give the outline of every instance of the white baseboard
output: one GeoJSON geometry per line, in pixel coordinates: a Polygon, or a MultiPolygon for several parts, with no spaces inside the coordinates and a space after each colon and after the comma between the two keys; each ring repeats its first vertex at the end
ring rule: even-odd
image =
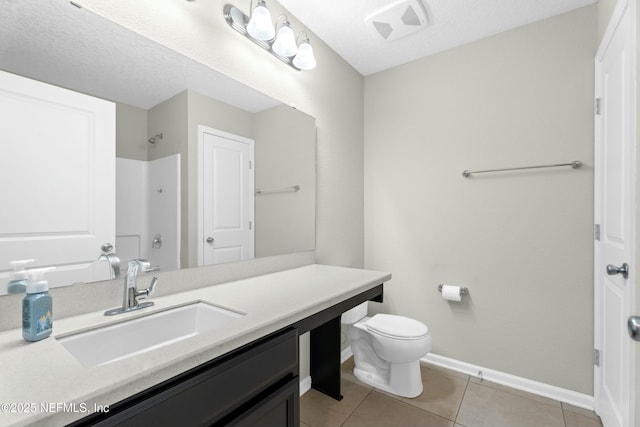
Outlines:
{"type": "Polygon", "coordinates": [[[539,382],[502,372],[486,368],[449,358],[430,353],[420,361],[432,364],[469,375],[475,377],[479,377],[480,371],[484,380],[507,386],[512,388],[531,393],[590,410],[594,410],[595,403],[594,397],[584,394],[539,382]]]}
{"type": "MultiPolygon", "coordinates": [[[[421,361],[466,374],[471,376],[478,377],[478,373],[482,371],[482,378],[488,381],[562,402],[593,411],[595,404],[594,397],[589,395],[535,381],[503,372],[490,369],[438,355],[429,353],[421,361]]],[[[302,395],[311,388],[311,377],[307,377],[301,380],[300,387],[300,394],[302,395]]],[[[353,355],[350,345],[341,351],[341,363],[343,363],[353,355]]]]}
{"type": "Polygon", "coordinates": [[[301,396],[305,394],[306,392],[310,390],[311,386],[312,380],[310,376],[308,376],[300,380],[300,387],[299,385],[300,390],[298,391],[300,391],[299,395],[301,396]]]}
{"type": "Polygon", "coordinates": [[[351,346],[348,346],[348,347],[342,350],[341,353],[341,364],[343,363],[350,358],[353,354],[351,348],[351,346]]]}
{"type": "MultiPolygon", "coordinates": [[[[479,372],[482,372],[482,378],[485,380],[523,391],[538,395],[586,409],[594,410],[595,404],[594,396],[584,394],[539,382],[499,371],[494,370],[430,353],[420,360],[421,361],[466,374],[471,376],[478,377],[479,372]]],[[[353,355],[350,346],[341,351],[341,364],[353,355]]]]}

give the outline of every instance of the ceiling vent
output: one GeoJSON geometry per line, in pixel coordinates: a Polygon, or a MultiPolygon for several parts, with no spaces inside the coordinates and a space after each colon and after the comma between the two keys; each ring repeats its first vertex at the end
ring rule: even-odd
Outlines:
{"type": "Polygon", "coordinates": [[[381,37],[386,41],[396,40],[426,28],[429,24],[428,14],[425,6],[421,0],[401,0],[374,12],[365,18],[365,21],[369,27],[373,29],[374,33],[381,37]]]}

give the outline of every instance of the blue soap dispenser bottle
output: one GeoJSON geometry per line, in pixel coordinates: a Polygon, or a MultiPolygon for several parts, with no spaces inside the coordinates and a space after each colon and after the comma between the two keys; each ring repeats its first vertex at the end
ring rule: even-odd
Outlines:
{"type": "Polygon", "coordinates": [[[45,273],[55,270],[55,267],[46,267],[48,268],[31,269],[27,271],[30,279],[26,289],[27,294],[24,298],[22,307],[23,321],[22,329],[23,337],[26,341],[38,341],[48,337],[51,333],[53,324],[52,313],[52,299],[48,291],[49,286],[47,281],[44,276],[45,273]]]}
{"type": "Polygon", "coordinates": [[[25,266],[36,261],[33,259],[28,259],[26,260],[18,260],[10,262],[14,270],[10,275],[9,281],[7,285],[7,290],[8,294],[18,294],[26,292],[26,286],[28,282],[28,275],[25,266]]]}

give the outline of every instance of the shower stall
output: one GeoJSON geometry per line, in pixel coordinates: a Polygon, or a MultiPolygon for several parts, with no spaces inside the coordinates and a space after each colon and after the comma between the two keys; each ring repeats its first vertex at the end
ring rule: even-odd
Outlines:
{"type": "Polygon", "coordinates": [[[148,259],[152,265],[158,266],[163,270],[172,270],[180,268],[180,155],[176,154],[150,161],[116,158],[116,246],[118,254],[124,264],[133,259],[148,259]]]}

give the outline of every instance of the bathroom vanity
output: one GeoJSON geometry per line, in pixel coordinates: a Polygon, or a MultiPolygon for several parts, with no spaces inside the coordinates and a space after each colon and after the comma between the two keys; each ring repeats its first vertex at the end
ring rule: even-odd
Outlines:
{"type": "Polygon", "coordinates": [[[301,267],[157,298],[155,306],[132,315],[124,314],[122,319],[105,318],[101,313],[90,313],[59,320],[55,323],[53,337],[38,343],[27,345],[20,343],[19,330],[0,332],[0,347],[8,360],[20,360],[29,370],[16,369],[7,363],[0,367],[0,374],[6,387],[0,388],[0,402],[61,402],[90,410],[84,411],[59,410],[47,411],[37,410],[30,413],[0,413],[0,423],[4,425],[149,425],[260,425],[299,426],[299,370],[298,337],[310,330],[310,368],[312,387],[335,398],[340,399],[340,314],[365,300],[382,300],[383,283],[391,277],[388,273],[319,265],[301,267]],[[95,366],[85,366],[60,343],[67,337],[110,327],[115,323],[130,322],[177,306],[204,303],[243,313],[223,328],[209,330],[184,339],[95,366]],[[109,411],[94,412],[92,408],[104,408],[109,411]],[[45,363],[41,363],[43,351],[47,355],[45,363]]]}
{"type": "Polygon", "coordinates": [[[129,426],[134,427],[168,425],[192,426],[211,425],[264,426],[295,426],[299,425],[298,397],[299,391],[297,334],[294,328],[287,329],[238,349],[115,404],[110,406],[109,413],[95,413],[71,425],[76,426],[129,426]]]}

